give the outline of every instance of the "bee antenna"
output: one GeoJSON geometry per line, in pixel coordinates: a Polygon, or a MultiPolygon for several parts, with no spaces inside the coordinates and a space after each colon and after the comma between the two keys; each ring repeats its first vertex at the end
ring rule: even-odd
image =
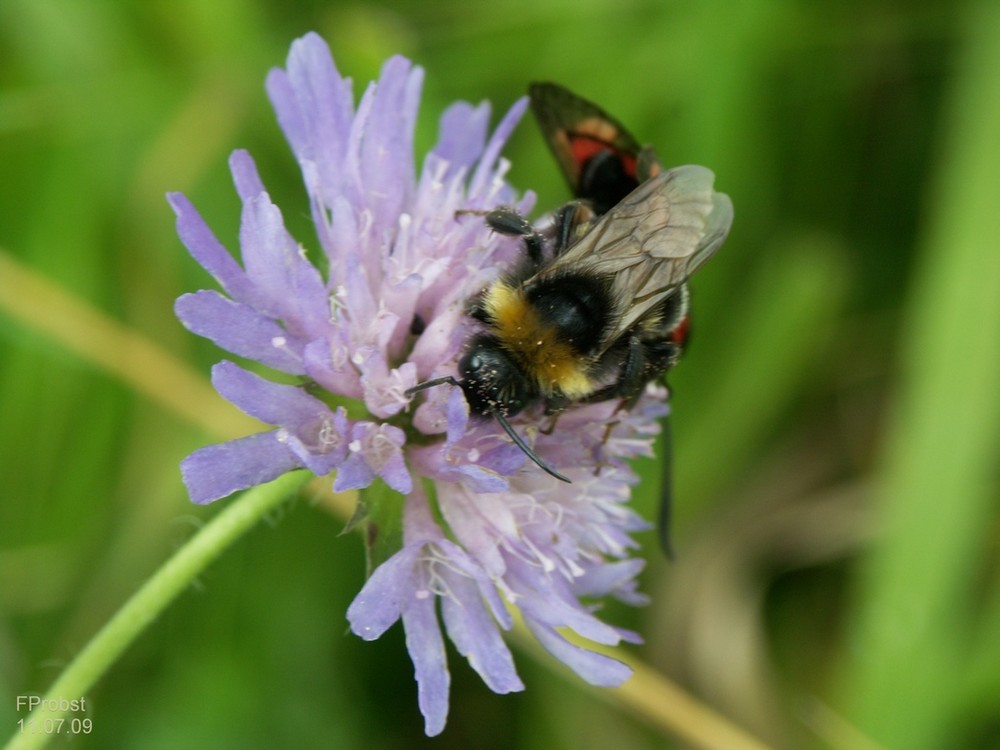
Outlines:
{"type": "Polygon", "coordinates": [[[455,386],[460,386],[460,383],[452,376],[444,376],[438,378],[426,381],[418,384],[404,391],[404,395],[410,396],[416,393],[438,385],[446,383],[455,386]]]}
{"type": "Polygon", "coordinates": [[[519,448],[537,465],[548,474],[564,482],[571,483],[571,480],[564,476],[544,462],[525,442],[521,436],[517,433],[509,423],[504,415],[497,411],[491,411],[492,415],[519,448]]]}

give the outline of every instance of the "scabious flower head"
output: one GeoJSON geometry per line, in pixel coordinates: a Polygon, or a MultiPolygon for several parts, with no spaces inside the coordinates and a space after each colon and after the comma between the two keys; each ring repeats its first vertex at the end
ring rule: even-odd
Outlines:
{"type": "Polygon", "coordinates": [[[456,212],[488,210],[503,204],[530,211],[533,195],[517,196],[504,177],[508,167],[499,152],[527,106],[519,101],[488,134],[489,106],[454,103],[441,117],[439,139],[417,171],[412,142],[423,72],[402,57],[392,57],[355,106],[351,82],[338,73],[325,43],[312,33],[293,43],[286,68],[271,71],[266,88],[303,173],[316,232],[315,264],[287,230],[248,153],[234,152],[229,165],[243,206],[239,240],[242,265],[226,250],[183,194],[170,194],[180,237],[196,260],[215,277],[223,292],[202,290],[177,299],[176,313],[186,327],[238,356],[264,365],[297,384],[277,383],[228,360],[213,367],[212,382],[222,397],[275,429],[198,450],[182,462],[182,475],[194,502],[207,503],[299,468],[333,478],[333,490],[363,490],[379,479],[393,491],[403,531],[399,546],[375,569],[346,613],[352,632],[373,640],[401,619],[416,673],[419,703],[429,736],[441,732],[447,716],[449,683],[443,633],[498,694],[524,689],[500,631],[512,628],[511,605],[543,646],[592,685],[617,686],[631,674],[625,664],[567,641],[560,628],[605,646],[639,639],[636,634],[610,626],[595,616],[597,602],[610,596],[635,605],[646,601],[635,585],[644,561],[634,557],[632,533],[648,527],[626,504],[636,479],[625,460],[649,452],[665,407],[665,389],[651,386],[630,413],[619,412],[617,401],[576,406],[561,414],[553,431],[538,430],[542,415],[530,411],[511,421],[545,461],[573,480],[560,483],[533,465],[492,420],[471,416],[461,389],[445,385],[429,389],[414,401],[405,391],[427,378],[452,373],[475,324],[466,315],[468,300],[523,254],[519,241],[490,232],[480,216],[456,212]]]}

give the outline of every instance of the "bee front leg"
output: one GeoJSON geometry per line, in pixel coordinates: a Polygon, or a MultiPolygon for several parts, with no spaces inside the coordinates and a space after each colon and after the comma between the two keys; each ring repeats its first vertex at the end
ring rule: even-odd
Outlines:
{"type": "Polygon", "coordinates": [[[492,230],[501,234],[521,237],[531,261],[536,265],[541,263],[543,257],[544,239],[526,218],[510,207],[501,207],[490,211],[485,214],[485,221],[492,230]]]}

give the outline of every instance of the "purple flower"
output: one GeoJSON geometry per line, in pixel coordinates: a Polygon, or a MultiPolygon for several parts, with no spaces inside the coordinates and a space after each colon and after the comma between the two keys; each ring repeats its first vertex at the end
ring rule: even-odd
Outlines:
{"type": "Polygon", "coordinates": [[[413,409],[406,389],[431,377],[451,372],[475,326],[466,315],[468,300],[524,253],[519,241],[490,232],[480,217],[456,212],[510,205],[525,213],[534,203],[530,193],[519,198],[504,179],[508,166],[499,153],[527,105],[520,100],[488,134],[489,106],[454,103],[441,118],[439,140],[417,171],[412,142],[423,71],[400,57],[391,58],[355,106],[351,82],[338,73],[325,43],[313,33],[293,43],[286,70],[272,70],[266,87],[303,173],[316,231],[316,263],[288,232],[248,153],[236,151],[229,162],[243,206],[238,264],[183,195],[170,194],[180,237],[198,262],[215,277],[223,291],[201,291],[178,298],[175,311],[184,325],[234,354],[284,374],[282,385],[225,360],[213,368],[213,384],[227,400],[275,429],[195,451],[181,466],[192,500],[204,504],[299,468],[333,477],[334,490],[365,489],[378,478],[401,496],[402,546],[378,566],[346,613],[353,633],[374,640],[401,618],[416,672],[419,700],[429,736],[443,731],[448,708],[449,679],[443,633],[498,694],[524,689],[501,633],[513,627],[509,606],[515,606],[541,645],[592,685],[619,685],[631,672],[624,664],[565,640],[562,628],[603,646],[640,640],[636,634],[610,626],[595,616],[595,602],[610,596],[636,606],[646,601],[635,585],[643,564],[631,535],[648,525],[626,506],[635,477],[625,460],[649,453],[665,409],[666,389],[651,385],[630,413],[617,412],[618,401],[576,406],[559,415],[555,430],[540,430],[552,420],[532,411],[510,420],[546,462],[573,480],[566,485],[538,469],[492,420],[471,417],[461,389],[445,386],[428,389],[413,409]]]}

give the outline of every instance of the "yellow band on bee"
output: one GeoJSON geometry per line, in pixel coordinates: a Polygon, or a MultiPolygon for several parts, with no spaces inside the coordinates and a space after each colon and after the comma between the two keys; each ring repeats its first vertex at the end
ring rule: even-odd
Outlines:
{"type": "Polygon", "coordinates": [[[537,310],[526,298],[523,291],[501,281],[494,284],[483,296],[482,306],[494,322],[494,329],[504,348],[511,353],[537,383],[541,393],[549,397],[558,393],[572,400],[583,398],[594,391],[595,385],[583,367],[588,363],[569,343],[561,340],[555,327],[540,320],[537,310]]]}

